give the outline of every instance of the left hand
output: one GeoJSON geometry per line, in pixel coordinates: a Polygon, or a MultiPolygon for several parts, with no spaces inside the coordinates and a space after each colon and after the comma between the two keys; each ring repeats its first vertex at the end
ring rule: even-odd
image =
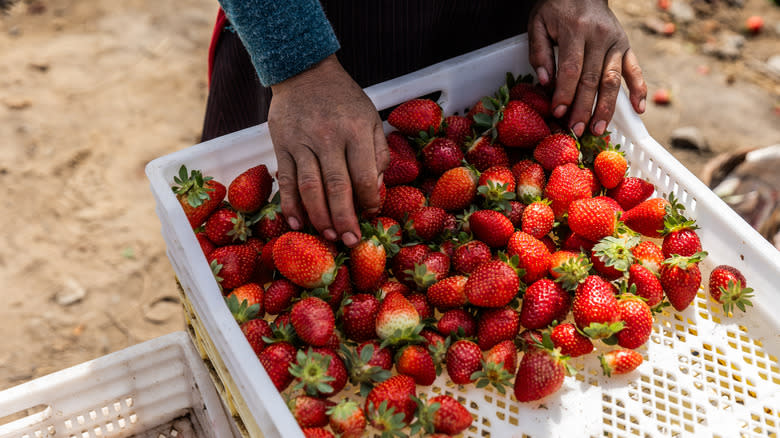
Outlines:
{"type": "Polygon", "coordinates": [[[555,89],[552,100],[553,116],[562,117],[569,111],[569,127],[579,138],[585,131],[587,126],[594,135],[602,135],[613,115],[622,79],[626,80],[632,105],[636,112],[643,113],[646,105],[647,88],[637,59],[630,47],[626,33],[605,0],[539,0],[531,12],[529,21],[530,63],[535,69],[542,86],[555,82],[555,89]],[[557,68],[553,48],[556,43],[559,48],[559,60],[557,68]]]}

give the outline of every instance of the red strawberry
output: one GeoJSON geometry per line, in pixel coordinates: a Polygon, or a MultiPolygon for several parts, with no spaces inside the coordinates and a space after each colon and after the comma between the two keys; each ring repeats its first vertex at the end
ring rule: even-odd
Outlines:
{"type": "Polygon", "coordinates": [[[615,188],[624,179],[628,166],[627,161],[623,153],[613,149],[608,149],[598,153],[594,161],[593,167],[596,176],[603,187],[609,189],[615,188]]]}
{"type": "Polygon", "coordinates": [[[449,336],[455,338],[470,338],[476,336],[477,326],[477,322],[471,313],[462,308],[458,308],[445,311],[438,320],[436,328],[443,336],[449,336]]]}
{"type": "Polygon", "coordinates": [[[701,283],[701,273],[697,264],[708,254],[705,252],[700,252],[689,257],[679,256],[675,255],[664,261],[660,273],[660,282],[669,301],[677,311],[682,311],[688,307],[695,297],[701,283]]]}
{"type": "Polygon", "coordinates": [[[505,149],[502,145],[492,140],[491,136],[485,135],[475,138],[473,141],[465,143],[466,150],[465,157],[466,161],[476,169],[481,172],[495,166],[503,166],[505,167],[509,165],[509,158],[505,149]]]}
{"type": "Polygon", "coordinates": [[[426,320],[434,317],[434,310],[432,306],[429,302],[425,294],[421,293],[414,293],[407,296],[405,295],[409,301],[415,309],[420,316],[421,320],[426,320]]]}
{"type": "Polygon", "coordinates": [[[365,402],[365,411],[368,415],[370,421],[378,430],[387,431],[398,430],[412,421],[416,408],[416,404],[412,397],[416,394],[416,387],[414,381],[411,377],[403,375],[395,375],[376,385],[367,396],[365,402]],[[402,418],[394,425],[389,422],[394,415],[384,416],[384,414],[391,410],[396,414],[403,414],[402,418]]]}
{"type": "Polygon", "coordinates": [[[510,237],[514,231],[514,227],[511,222],[506,216],[499,212],[494,210],[478,210],[470,215],[468,219],[469,227],[475,238],[494,248],[501,248],[506,246],[510,237]]]}
{"type": "Polygon", "coordinates": [[[488,116],[492,116],[495,111],[487,108],[485,105],[485,98],[490,99],[490,97],[484,97],[478,101],[471,107],[466,115],[467,118],[474,120],[474,117],[478,114],[484,114],[488,116]]]}
{"type": "Polygon", "coordinates": [[[620,314],[617,300],[615,295],[616,291],[615,287],[598,275],[590,275],[578,286],[572,306],[572,312],[576,326],[588,336],[596,339],[610,336],[624,327],[620,321],[620,314]]]}
{"type": "Polygon", "coordinates": [[[611,351],[599,356],[604,374],[610,376],[613,374],[626,374],[636,369],[643,362],[643,358],[641,354],[631,349],[621,349],[617,350],[611,351]]]}
{"type": "Polygon", "coordinates": [[[460,275],[454,275],[440,280],[429,287],[426,292],[430,304],[443,311],[464,306],[467,302],[467,298],[465,294],[465,285],[468,277],[460,275]]]}
{"type": "Polygon", "coordinates": [[[362,342],[356,349],[352,349],[342,344],[340,350],[343,355],[350,382],[354,385],[359,386],[361,395],[366,396],[375,383],[383,381],[390,377],[390,372],[393,365],[393,355],[389,349],[381,348],[379,342],[375,340],[362,342]]]}
{"type": "Polygon", "coordinates": [[[220,287],[224,290],[229,290],[249,282],[255,270],[256,258],[256,251],[244,244],[237,245],[229,245],[217,248],[211,252],[208,258],[209,263],[220,287]]]}
{"type": "Polygon", "coordinates": [[[665,258],[661,248],[654,242],[648,240],[640,242],[637,246],[631,248],[632,254],[638,264],[640,264],[652,272],[656,276],[660,275],[660,268],[665,258]]]}
{"type": "Polygon", "coordinates": [[[445,137],[455,141],[458,145],[463,146],[468,138],[473,135],[472,129],[473,121],[467,117],[456,115],[450,115],[444,119],[445,127],[445,137]]]}
{"type": "Polygon", "coordinates": [[[482,369],[473,375],[476,380],[476,387],[481,388],[489,384],[496,388],[501,394],[505,394],[505,386],[510,384],[514,377],[517,367],[517,348],[512,340],[505,340],[495,345],[485,352],[482,369]]]}
{"type": "Polygon", "coordinates": [[[407,286],[395,280],[388,280],[384,282],[377,288],[378,296],[385,296],[393,291],[398,292],[407,297],[412,294],[412,290],[407,286]]]}
{"type": "Polygon", "coordinates": [[[648,237],[659,238],[664,228],[664,220],[666,216],[666,208],[671,204],[665,198],[651,198],[626,211],[620,218],[630,229],[648,237]]]}
{"type": "Polygon", "coordinates": [[[685,256],[690,256],[702,250],[701,242],[697,233],[693,228],[682,228],[669,231],[664,235],[662,246],[662,250],[664,257],[668,258],[675,254],[685,256]]]}
{"type": "Polygon", "coordinates": [[[466,384],[474,382],[477,379],[472,379],[472,374],[481,370],[483,357],[482,352],[477,344],[472,341],[461,339],[451,344],[447,351],[445,362],[448,374],[453,383],[458,384],[466,384]]]}
{"type": "Polygon", "coordinates": [[[745,276],[736,268],[728,265],[718,265],[711,271],[708,282],[708,289],[712,298],[723,305],[724,313],[729,314],[736,307],[745,312],[745,306],[753,306],[749,299],[753,297],[753,289],[747,287],[745,276]]]}
{"type": "Polygon", "coordinates": [[[526,205],[521,202],[517,201],[508,201],[509,209],[503,212],[507,217],[515,228],[521,228],[522,224],[522,216],[526,205]]]}
{"type": "Polygon", "coordinates": [[[173,190],[192,228],[194,229],[202,225],[212,212],[219,208],[226,195],[227,190],[225,186],[211,177],[203,177],[201,170],[192,170],[189,174],[185,165],[181,165],[178,175],[174,177],[174,183],[173,190]]]}
{"type": "Polygon", "coordinates": [[[281,211],[279,204],[273,202],[268,204],[260,210],[252,229],[253,234],[265,241],[269,241],[274,238],[278,237],[290,230],[290,228],[285,217],[281,211]]]}
{"type": "Polygon", "coordinates": [[[560,240],[560,249],[590,254],[595,242],[585,238],[575,233],[569,232],[568,233],[564,232],[560,240]]]}
{"type": "Polygon", "coordinates": [[[595,198],[583,198],[572,201],[569,206],[568,225],[573,232],[590,240],[594,241],[598,241],[607,236],[611,236],[615,232],[617,224],[617,218],[613,209],[610,205],[603,201],[595,198]]]}
{"type": "Polygon", "coordinates": [[[529,352],[537,350],[539,346],[543,341],[543,335],[541,331],[537,330],[532,330],[524,329],[518,336],[518,346],[520,350],[525,352],[529,352]]]}
{"type": "Polygon", "coordinates": [[[450,264],[449,257],[444,253],[437,251],[431,251],[424,255],[420,263],[414,264],[414,269],[410,270],[404,271],[405,276],[399,280],[408,286],[417,290],[423,291],[438,281],[444,278],[448,275],[450,268],[450,264]]]}
{"type": "Polygon", "coordinates": [[[423,164],[430,174],[439,175],[452,168],[460,166],[464,158],[463,152],[458,144],[448,138],[442,137],[435,137],[425,142],[421,150],[423,164]]]}
{"type": "Polygon", "coordinates": [[[525,274],[521,278],[522,282],[530,283],[542,278],[547,274],[550,264],[550,254],[549,250],[544,243],[530,235],[521,231],[516,231],[510,238],[507,247],[507,255],[511,257],[517,255],[519,259],[518,267],[525,270],[525,274]]]}
{"type": "Polygon", "coordinates": [[[290,366],[290,374],[298,380],[293,390],[303,390],[308,395],[318,397],[326,397],[336,394],[342,390],[347,382],[347,370],[341,358],[332,350],[325,348],[310,348],[306,352],[299,350],[296,354],[296,362],[290,366]]]}
{"type": "Polygon", "coordinates": [[[652,312],[649,305],[643,300],[631,294],[622,295],[618,301],[618,305],[620,313],[620,318],[625,324],[623,329],[619,331],[616,335],[618,345],[624,348],[635,349],[645,344],[649,338],[653,330],[653,319],[652,312]]]}
{"type": "Polygon", "coordinates": [[[568,323],[562,323],[553,327],[550,336],[555,347],[560,349],[561,354],[571,357],[576,357],[591,353],[594,348],[593,344],[590,338],[581,333],[574,324],[568,323]]]}
{"type": "Polygon", "coordinates": [[[266,347],[268,345],[263,338],[269,338],[273,337],[273,333],[268,322],[263,319],[252,319],[240,325],[242,332],[255,353],[258,356],[266,347]]]}
{"type": "Polygon", "coordinates": [[[333,402],[305,395],[299,395],[288,401],[288,407],[301,428],[318,427],[324,427],[328,425],[329,421],[329,417],[326,412],[335,404],[333,402]]]}
{"type": "Polygon", "coordinates": [[[624,272],[628,271],[629,267],[634,263],[634,259],[631,249],[639,243],[640,237],[636,236],[627,235],[623,237],[617,237],[609,236],[605,237],[591,249],[591,261],[595,270],[600,274],[610,280],[615,280],[623,276],[624,272]]]}
{"type": "Polygon", "coordinates": [[[407,138],[397,131],[393,131],[386,136],[390,160],[384,174],[383,180],[387,187],[408,184],[414,181],[419,175],[421,171],[421,165],[417,159],[412,145],[407,138]]]}
{"type": "Polygon", "coordinates": [[[422,327],[420,317],[413,305],[401,294],[396,292],[392,292],[384,297],[379,307],[375,322],[376,335],[384,341],[382,345],[396,345],[402,342],[413,340],[417,338],[422,327]]]}
{"type": "Polygon", "coordinates": [[[243,213],[251,213],[257,211],[267,202],[272,190],[273,179],[264,164],[262,164],[248,169],[237,176],[229,185],[227,191],[228,202],[236,210],[243,213]]]}
{"type": "Polygon", "coordinates": [[[580,154],[578,144],[575,138],[567,134],[558,133],[549,135],[540,141],[538,145],[534,148],[533,155],[535,160],[540,163],[545,170],[550,171],[556,167],[568,163],[578,164],[580,154]]]}
{"type": "Polygon", "coordinates": [[[589,179],[584,170],[571,163],[568,163],[557,167],[553,169],[547,182],[544,196],[551,201],[551,206],[558,219],[568,212],[569,204],[576,199],[585,198],[590,198],[592,195],[589,179]]]}
{"type": "Polygon", "coordinates": [[[442,208],[447,211],[455,211],[460,210],[466,207],[472,202],[476,195],[478,177],[472,170],[466,167],[456,167],[445,172],[437,181],[429,200],[429,205],[442,208]]]}
{"type": "Polygon", "coordinates": [[[219,208],[210,215],[206,221],[204,229],[210,241],[219,247],[233,243],[243,243],[252,235],[250,225],[242,213],[237,212],[229,207],[224,206],[219,208]]]}
{"type": "Polygon", "coordinates": [[[334,438],[334,436],[329,430],[319,427],[314,428],[303,428],[302,431],[305,438],[334,438]]]}
{"type": "Polygon", "coordinates": [[[444,434],[447,436],[452,436],[457,435],[469,428],[473,421],[471,413],[457,400],[451,396],[447,395],[440,395],[430,398],[427,402],[420,400],[418,402],[418,418],[420,423],[427,435],[434,434],[444,434]]]}
{"type": "Polygon", "coordinates": [[[423,206],[411,212],[404,226],[408,235],[411,240],[418,240],[426,242],[434,240],[443,230],[447,214],[442,208],[423,206]]]}
{"type": "Polygon", "coordinates": [[[555,216],[553,211],[548,202],[544,200],[531,202],[523,211],[521,226],[522,231],[538,239],[540,239],[549,234],[553,227],[555,220],[555,216]]]}
{"type": "Polygon", "coordinates": [[[490,247],[483,242],[476,240],[471,240],[455,248],[451,261],[453,270],[461,274],[470,274],[480,264],[492,258],[490,247]]]}
{"type": "Polygon", "coordinates": [[[565,291],[560,284],[546,278],[542,278],[531,284],[526,290],[523,296],[522,305],[520,313],[520,322],[525,328],[532,329],[540,329],[546,327],[555,321],[562,322],[566,317],[571,307],[572,299],[568,292],[565,291]]]}
{"type": "Polygon", "coordinates": [[[433,359],[428,349],[420,345],[408,345],[401,348],[396,359],[396,369],[399,374],[411,376],[417,385],[430,386],[434,381],[436,377],[436,370],[433,359]]]}
{"type": "Polygon", "coordinates": [[[502,111],[503,115],[495,126],[499,142],[508,147],[516,147],[529,148],[535,145],[550,134],[550,130],[542,117],[531,107],[525,103],[520,101],[508,101],[502,111]]]}
{"type": "Polygon", "coordinates": [[[514,165],[512,170],[515,175],[517,198],[528,204],[534,200],[542,197],[546,186],[547,179],[543,168],[537,163],[526,160],[514,165]]]}
{"type": "Polygon", "coordinates": [[[510,88],[509,94],[510,100],[520,100],[526,103],[539,113],[543,118],[547,119],[552,115],[551,104],[551,100],[543,87],[539,83],[535,84],[528,82],[519,82],[510,88]]]}
{"type": "Polygon", "coordinates": [[[208,237],[205,232],[202,231],[195,234],[202,251],[207,259],[209,255],[216,247],[216,245],[208,239],[208,237]]]}
{"type": "Polygon", "coordinates": [[[376,337],[375,321],[379,308],[380,303],[378,299],[372,295],[363,293],[358,293],[346,299],[343,306],[341,319],[345,336],[350,339],[359,342],[368,340],[376,337]]]}
{"type": "Polygon", "coordinates": [[[403,185],[388,187],[386,193],[386,197],[382,209],[382,214],[402,223],[408,213],[424,206],[426,201],[424,194],[418,189],[414,187],[403,185]]]}
{"type": "Polygon", "coordinates": [[[605,203],[611,207],[614,211],[617,215],[617,213],[621,214],[625,212],[618,202],[612,198],[608,196],[604,195],[594,196],[594,199],[597,199],[605,203]]]}
{"type": "Polygon", "coordinates": [[[264,296],[264,308],[267,313],[273,315],[279,314],[288,308],[292,302],[292,300],[300,294],[300,287],[284,278],[279,278],[271,283],[266,290],[264,296]]]}
{"type": "Polygon", "coordinates": [[[514,299],[519,291],[520,283],[517,270],[511,261],[495,260],[490,260],[478,266],[469,277],[465,286],[465,292],[469,302],[475,306],[496,308],[505,306],[514,299]]]}
{"type": "Polygon", "coordinates": [[[278,342],[268,346],[257,356],[277,390],[281,392],[293,381],[293,377],[288,370],[295,360],[297,351],[295,347],[288,342],[278,342]]]}
{"type": "Polygon", "coordinates": [[[440,129],[443,120],[441,107],[434,101],[429,99],[412,99],[401,104],[391,111],[388,117],[388,123],[402,133],[408,136],[418,136],[421,131],[426,133],[430,132],[437,133],[440,129]]]}
{"type": "Polygon", "coordinates": [[[477,324],[477,342],[481,350],[487,350],[500,343],[507,340],[514,340],[519,333],[520,321],[520,317],[516,311],[510,307],[502,307],[504,308],[486,309],[482,310],[479,314],[477,324]]]}
{"type": "Polygon", "coordinates": [[[636,288],[634,293],[639,296],[645,299],[648,306],[654,307],[662,301],[664,295],[663,288],[657,276],[647,268],[641,264],[635,263],[629,267],[628,285],[636,288]]]}
{"type": "Polygon", "coordinates": [[[607,191],[607,195],[617,201],[624,210],[629,210],[646,200],[652,195],[655,189],[653,185],[647,181],[643,179],[635,177],[625,177],[617,186],[607,191]]]}
{"type": "Polygon", "coordinates": [[[247,321],[256,317],[262,317],[264,313],[263,305],[264,293],[263,287],[255,283],[247,283],[234,289],[225,299],[229,309],[238,323],[242,324],[247,321]]]}
{"type": "Polygon", "coordinates": [[[328,342],[334,332],[335,324],[335,317],[330,305],[321,299],[316,297],[307,297],[295,303],[292,308],[291,313],[291,322],[301,340],[307,344],[314,346],[323,346],[328,342]]]}
{"type": "Polygon", "coordinates": [[[525,353],[520,361],[514,383],[514,394],[516,399],[521,402],[528,402],[542,399],[558,391],[562,386],[565,376],[570,370],[568,363],[568,357],[561,354],[559,350],[554,349],[549,333],[544,333],[544,342],[534,349],[525,353]]]}
{"type": "Polygon", "coordinates": [[[342,265],[338,268],[336,276],[333,282],[319,293],[313,295],[318,296],[327,302],[335,312],[339,309],[345,296],[352,294],[352,287],[350,273],[349,269],[347,265],[342,265]]]}
{"type": "Polygon", "coordinates": [[[551,254],[550,261],[549,276],[566,290],[573,291],[587,277],[592,266],[588,259],[583,253],[566,250],[560,250],[551,254]]]}
{"type": "Polygon", "coordinates": [[[422,263],[424,259],[431,251],[429,247],[423,244],[418,244],[414,245],[401,247],[398,252],[391,260],[391,271],[398,281],[406,285],[414,284],[414,276],[407,274],[408,270],[414,272],[415,266],[422,263]]]}
{"type": "Polygon", "coordinates": [[[351,275],[355,288],[359,291],[371,291],[377,288],[382,280],[386,265],[387,255],[385,248],[374,235],[367,238],[365,238],[350,250],[350,256],[349,260],[351,275]]]}
{"type": "Polygon", "coordinates": [[[363,436],[367,425],[367,420],[364,412],[356,402],[348,399],[344,399],[338,404],[328,409],[327,413],[329,416],[329,424],[332,430],[342,438],[359,438],[363,436]]]}
{"type": "Polygon", "coordinates": [[[514,199],[516,195],[515,191],[516,189],[514,177],[510,169],[504,166],[494,166],[483,171],[479,178],[477,191],[488,203],[488,205],[498,207],[506,211],[509,206],[508,201],[514,199]]]}
{"type": "Polygon", "coordinates": [[[299,232],[288,232],[278,238],[273,247],[273,256],[275,264],[280,273],[294,283],[305,288],[312,289],[328,285],[333,282],[336,274],[337,268],[333,255],[323,241],[312,235],[299,232]]]}

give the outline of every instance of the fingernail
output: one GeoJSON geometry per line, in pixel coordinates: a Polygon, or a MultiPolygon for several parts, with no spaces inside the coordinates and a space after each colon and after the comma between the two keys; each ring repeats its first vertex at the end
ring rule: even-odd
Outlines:
{"type": "Polygon", "coordinates": [[[646,103],[646,99],[644,98],[640,100],[638,107],[639,111],[638,112],[642,113],[645,111],[646,103]]]}
{"type": "Polygon", "coordinates": [[[333,241],[337,240],[338,236],[336,232],[332,229],[325,229],[327,230],[323,231],[323,236],[328,240],[333,241]]]}
{"type": "Polygon", "coordinates": [[[300,229],[300,224],[298,220],[294,217],[288,217],[287,220],[288,224],[292,230],[296,230],[296,231],[300,229]]]}
{"type": "Polygon", "coordinates": [[[566,105],[559,105],[554,109],[553,114],[556,118],[560,118],[564,116],[567,110],[567,109],[566,105]]]}
{"type": "Polygon", "coordinates": [[[583,122],[577,122],[572,128],[573,131],[577,137],[581,137],[584,132],[585,126],[583,122]]]}
{"type": "Polygon", "coordinates": [[[383,173],[380,173],[378,177],[377,184],[377,188],[380,189],[381,189],[383,182],[383,173]]]}
{"type": "Polygon", "coordinates": [[[545,68],[539,66],[536,70],[537,76],[539,80],[539,81],[542,85],[546,85],[549,81],[549,77],[547,72],[545,68]]]}
{"type": "Polygon", "coordinates": [[[358,239],[354,234],[350,232],[347,232],[342,235],[342,240],[344,244],[350,247],[358,243],[358,239]]]}
{"type": "Polygon", "coordinates": [[[594,126],[593,130],[593,134],[598,135],[602,135],[606,128],[606,122],[602,120],[599,120],[594,126]]]}

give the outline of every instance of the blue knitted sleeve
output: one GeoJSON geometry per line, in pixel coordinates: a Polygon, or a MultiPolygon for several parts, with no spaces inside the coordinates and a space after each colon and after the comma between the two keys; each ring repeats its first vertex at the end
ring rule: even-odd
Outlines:
{"type": "Polygon", "coordinates": [[[273,85],[306,70],[338,50],[340,46],[331,26],[318,0],[218,0],[249,53],[260,80],[264,86],[273,85]]]}

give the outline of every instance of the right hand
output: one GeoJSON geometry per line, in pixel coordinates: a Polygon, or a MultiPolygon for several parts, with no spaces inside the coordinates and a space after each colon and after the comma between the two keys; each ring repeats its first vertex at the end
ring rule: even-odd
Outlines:
{"type": "Polygon", "coordinates": [[[278,164],[277,178],[281,197],[281,208],[292,229],[301,230],[306,217],[322,236],[331,241],[341,240],[349,247],[356,245],[361,237],[356,207],[371,213],[380,208],[379,188],[382,174],[390,159],[382,122],[374,105],[361,88],[342,67],[335,56],[331,55],[310,69],[272,86],[273,95],[269,111],[268,124],[278,164]]]}

